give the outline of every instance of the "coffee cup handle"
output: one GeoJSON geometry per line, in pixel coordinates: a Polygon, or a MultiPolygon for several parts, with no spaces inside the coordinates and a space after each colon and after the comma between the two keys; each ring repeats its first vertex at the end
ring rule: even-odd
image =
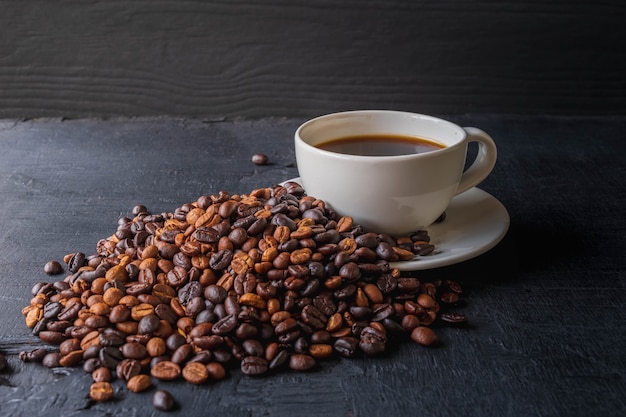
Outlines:
{"type": "Polygon", "coordinates": [[[497,157],[497,149],[494,141],[486,132],[474,127],[464,127],[463,129],[467,132],[468,138],[468,143],[474,142],[478,143],[478,152],[476,158],[472,164],[462,175],[458,186],[455,195],[457,195],[477,185],[485,179],[491,172],[495,165],[497,157]]]}

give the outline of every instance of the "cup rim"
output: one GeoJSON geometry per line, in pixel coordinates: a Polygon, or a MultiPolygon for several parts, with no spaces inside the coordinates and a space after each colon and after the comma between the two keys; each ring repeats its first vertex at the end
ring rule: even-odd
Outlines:
{"type": "Polygon", "coordinates": [[[379,161],[418,159],[426,158],[445,153],[452,152],[454,148],[462,145],[467,137],[467,132],[460,126],[450,121],[429,115],[406,111],[388,110],[351,110],[345,111],[328,113],[310,119],[302,123],[296,130],[294,135],[296,141],[311,151],[317,152],[323,155],[340,159],[368,161],[368,162],[379,161]],[[301,137],[301,132],[314,123],[319,123],[321,120],[339,118],[350,116],[357,116],[374,115],[391,114],[417,118],[427,120],[445,125],[461,133],[461,139],[451,145],[447,145],[443,148],[428,152],[399,155],[383,155],[379,156],[348,154],[325,150],[312,145],[301,137]]]}

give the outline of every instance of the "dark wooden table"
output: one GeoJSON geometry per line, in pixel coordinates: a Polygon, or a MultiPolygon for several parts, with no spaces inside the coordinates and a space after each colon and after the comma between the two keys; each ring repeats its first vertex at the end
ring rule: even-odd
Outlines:
{"type": "MultiPolygon", "coordinates": [[[[438,329],[443,344],[437,348],[426,348],[410,343],[402,344],[383,357],[323,361],[318,371],[303,373],[288,371],[261,378],[247,377],[235,368],[224,381],[197,386],[181,382],[156,383],[172,392],[181,406],[173,415],[290,416],[618,416],[626,415],[626,264],[625,260],[626,154],[626,117],[546,117],[536,116],[454,115],[446,117],[460,124],[479,126],[494,136],[499,148],[499,161],[492,175],[480,186],[507,206],[512,224],[504,240],[489,252],[467,262],[418,273],[424,279],[455,279],[465,285],[467,305],[461,310],[471,318],[468,326],[438,329]]],[[[153,212],[169,211],[202,195],[220,192],[243,193],[297,176],[292,140],[294,129],[304,120],[269,118],[257,120],[194,120],[162,119],[1,121],[0,130],[0,350],[8,356],[9,367],[0,373],[0,416],[76,415],[93,416],[121,415],[132,416],[161,415],[150,405],[151,391],[132,395],[117,381],[114,401],[95,404],[87,398],[91,379],[80,367],[50,369],[18,360],[19,352],[43,345],[26,327],[20,310],[29,303],[31,286],[40,280],[51,280],[42,272],[45,262],[79,250],[92,254],[97,241],[114,233],[118,218],[129,214],[135,204],[144,204],[153,212]],[[270,164],[258,167],[249,160],[257,151],[269,155],[270,164]]]]}

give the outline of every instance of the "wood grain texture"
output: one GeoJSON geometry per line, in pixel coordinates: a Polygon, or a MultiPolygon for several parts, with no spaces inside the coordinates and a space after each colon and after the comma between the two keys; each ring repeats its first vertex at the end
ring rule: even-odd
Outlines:
{"type": "MultiPolygon", "coordinates": [[[[157,384],[172,392],[181,406],[173,415],[374,417],[405,416],[589,416],[622,417],[626,410],[626,308],[626,261],[623,255],[626,239],[623,209],[626,205],[624,117],[543,117],[480,115],[447,116],[458,124],[479,126],[494,136],[499,148],[499,162],[481,188],[497,197],[510,212],[512,225],[507,237],[491,251],[468,262],[419,273],[420,280],[455,278],[463,283],[468,304],[460,309],[471,317],[467,328],[444,327],[437,330],[443,342],[439,348],[430,349],[407,343],[393,347],[388,355],[379,358],[331,360],[312,373],[285,372],[261,378],[246,377],[234,368],[225,381],[198,386],[177,382],[157,384]]],[[[87,400],[90,377],[80,369],[59,368],[52,370],[18,361],[17,353],[41,344],[27,329],[20,311],[30,300],[30,287],[45,278],[43,264],[78,249],[91,254],[98,240],[113,233],[119,217],[129,214],[135,204],[142,203],[154,212],[169,211],[202,195],[224,190],[239,194],[297,176],[291,136],[302,119],[292,118],[205,122],[196,120],[142,118],[134,120],[0,121],[0,333],[0,351],[9,354],[10,369],[0,372],[0,415],[16,417],[51,416],[158,416],[150,404],[151,392],[132,394],[117,380],[115,401],[99,405],[87,400]],[[267,152],[271,163],[261,167],[250,163],[252,153],[267,152]]]]}
{"type": "Polygon", "coordinates": [[[542,1],[384,1],[380,0],[314,1],[295,0],[171,1],[88,1],[0,0],[0,118],[63,117],[69,118],[166,115],[216,118],[284,116],[306,117],[338,110],[361,108],[388,108],[434,113],[496,112],[500,113],[623,114],[626,110],[626,30],[623,24],[626,8],[621,0],[573,2],[560,0],[542,1]]]}

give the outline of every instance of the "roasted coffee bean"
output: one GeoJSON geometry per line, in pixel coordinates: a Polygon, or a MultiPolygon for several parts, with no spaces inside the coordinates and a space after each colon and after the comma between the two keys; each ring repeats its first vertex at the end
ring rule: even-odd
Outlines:
{"type": "Polygon", "coordinates": [[[189,362],[183,367],[182,371],[182,375],[185,380],[190,383],[196,385],[201,384],[207,381],[209,377],[209,373],[206,367],[203,363],[197,362],[189,362]]]}
{"type": "Polygon", "coordinates": [[[177,348],[176,350],[172,352],[171,358],[171,362],[180,365],[184,364],[193,354],[194,350],[193,346],[189,343],[185,343],[177,348]]]}
{"type": "Polygon", "coordinates": [[[256,165],[266,165],[268,161],[268,156],[262,153],[257,153],[253,155],[251,161],[256,165]]]}
{"type": "Polygon", "coordinates": [[[388,294],[392,292],[396,289],[398,284],[396,279],[392,275],[388,274],[383,274],[377,279],[376,284],[380,291],[384,294],[388,294]]]}
{"type": "Polygon", "coordinates": [[[317,329],[325,329],[327,321],[327,317],[316,307],[312,303],[304,307],[301,312],[302,320],[307,324],[317,329]]]}
{"type": "Polygon", "coordinates": [[[59,261],[51,260],[44,265],[44,272],[49,275],[57,275],[63,272],[63,266],[58,262],[59,261]]]}
{"type": "Polygon", "coordinates": [[[137,374],[130,378],[127,382],[127,388],[131,391],[136,393],[141,392],[146,390],[152,386],[152,382],[150,376],[143,374],[137,374]]]}
{"type": "Polygon", "coordinates": [[[333,347],[341,356],[349,358],[355,356],[357,352],[357,348],[360,341],[356,338],[352,337],[345,336],[347,337],[341,337],[337,339],[334,343],[333,347]]]}
{"type": "Polygon", "coordinates": [[[152,401],[153,407],[158,410],[163,411],[170,411],[174,409],[175,405],[175,401],[172,395],[168,391],[162,390],[158,390],[153,394],[152,401]]]}
{"type": "Polygon", "coordinates": [[[290,354],[289,363],[289,368],[296,371],[306,371],[311,369],[317,365],[316,359],[309,355],[296,353],[291,355],[290,354]]]}
{"type": "Polygon", "coordinates": [[[251,376],[256,376],[264,374],[269,370],[269,365],[266,359],[258,356],[245,356],[241,361],[241,370],[243,374],[251,376]]]}
{"type": "Polygon", "coordinates": [[[23,351],[19,353],[19,359],[24,362],[41,362],[48,353],[49,352],[45,349],[38,348],[40,349],[36,349],[29,351],[23,351]]]}
{"type": "Polygon", "coordinates": [[[158,330],[160,323],[159,317],[155,314],[150,314],[141,318],[138,324],[138,329],[139,334],[150,334],[158,330]]]}
{"type": "Polygon", "coordinates": [[[360,334],[359,347],[366,355],[370,356],[377,355],[385,351],[386,337],[385,333],[379,330],[369,326],[363,329],[360,334]]]}
{"type": "Polygon", "coordinates": [[[141,364],[138,360],[134,359],[125,359],[117,364],[116,369],[116,374],[118,378],[125,381],[129,381],[133,377],[140,374],[142,368],[141,364]]]}
{"type": "Polygon", "coordinates": [[[412,330],[411,335],[411,339],[416,343],[425,346],[431,346],[438,343],[439,339],[435,333],[431,328],[424,326],[417,326],[412,330]]]}
{"type": "Polygon", "coordinates": [[[98,337],[99,345],[105,347],[119,347],[125,343],[125,339],[123,335],[117,332],[113,331],[106,332],[100,333],[98,337]]]}
{"type": "Polygon", "coordinates": [[[465,314],[457,312],[446,312],[441,314],[441,319],[446,322],[456,324],[462,323],[466,323],[468,320],[467,316],[465,314]]]}
{"type": "Polygon", "coordinates": [[[48,331],[41,331],[38,335],[40,339],[46,343],[54,345],[59,345],[64,339],[65,341],[65,336],[64,334],[60,332],[48,331]]]}
{"type": "Polygon", "coordinates": [[[229,333],[234,330],[237,325],[237,317],[233,314],[229,314],[214,324],[213,329],[213,333],[219,335],[225,335],[229,333]]]}
{"type": "Polygon", "coordinates": [[[60,363],[62,356],[59,352],[50,352],[45,355],[44,355],[41,361],[44,367],[53,368],[61,366],[60,363]]]}
{"type": "Polygon", "coordinates": [[[91,398],[95,401],[101,402],[108,401],[112,399],[114,395],[114,391],[112,386],[110,382],[106,382],[102,381],[103,382],[95,382],[91,385],[89,394],[91,398]]]}
{"type": "Polygon", "coordinates": [[[124,357],[122,353],[118,348],[114,347],[103,347],[99,352],[99,359],[102,365],[103,366],[110,369],[115,369],[118,363],[122,361],[124,357]]]}
{"type": "Polygon", "coordinates": [[[157,363],[152,366],[150,372],[151,376],[157,379],[162,380],[174,380],[180,377],[181,373],[181,369],[179,365],[171,361],[165,360],[157,363]]]}
{"type": "Polygon", "coordinates": [[[76,252],[75,254],[71,255],[67,265],[68,265],[68,270],[72,273],[76,273],[80,267],[81,268],[85,263],[85,254],[81,252],[76,252]]]}

